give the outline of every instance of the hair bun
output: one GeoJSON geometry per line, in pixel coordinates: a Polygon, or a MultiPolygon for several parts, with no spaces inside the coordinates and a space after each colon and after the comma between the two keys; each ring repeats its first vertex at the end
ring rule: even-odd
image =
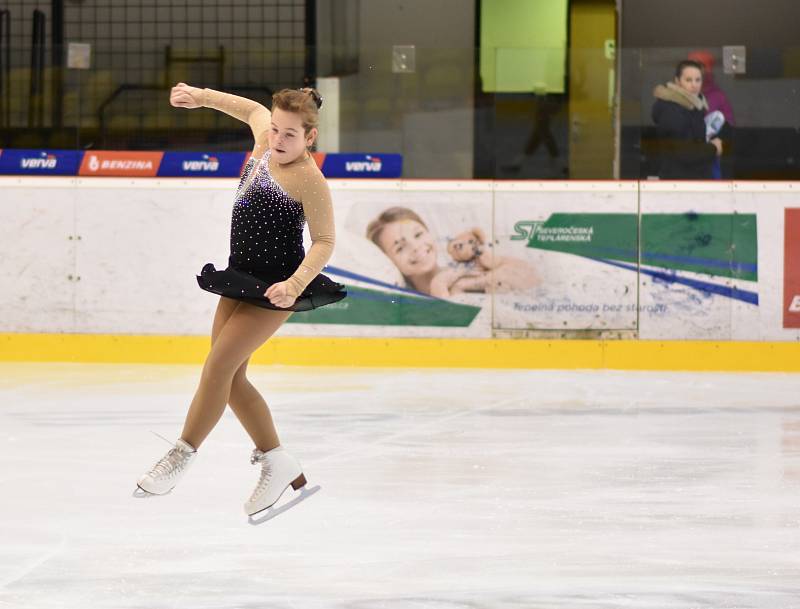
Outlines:
{"type": "Polygon", "coordinates": [[[316,105],[319,110],[322,106],[323,98],[316,89],[308,87],[301,89],[300,90],[308,95],[312,98],[316,105]]]}

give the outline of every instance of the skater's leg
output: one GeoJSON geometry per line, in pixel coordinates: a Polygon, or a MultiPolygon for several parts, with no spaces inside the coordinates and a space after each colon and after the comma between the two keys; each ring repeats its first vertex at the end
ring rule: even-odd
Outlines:
{"type": "Polygon", "coordinates": [[[258,449],[265,452],[277,447],[280,443],[270,411],[264,399],[258,391],[246,377],[248,359],[240,367],[234,376],[228,401],[231,408],[258,449]]]}
{"type": "Polygon", "coordinates": [[[275,311],[258,307],[244,303],[239,303],[222,327],[213,344],[204,366],[199,385],[188,412],[181,438],[195,448],[199,447],[221,417],[230,395],[233,379],[239,368],[247,361],[251,354],[275,332],[289,316],[291,312],[275,311]]]}
{"type": "MultiPolygon", "coordinates": [[[[235,374],[232,383],[228,403],[242,425],[258,449],[265,452],[279,446],[279,440],[270,411],[263,397],[247,378],[246,374],[249,358],[240,367],[235,374]]],[[[211,342],[213,346],[226,323],[239,304],[236,300],[221,297],[217,309],[212,327],[211,342]]]]}
{"type": "Polygon", "coordinates": [[[211,344],[213,345],[220,333],[222,329],[236,309],[238,308],[240,301],[224,297],[220,297],[215,313],[212,325],[211,340],[211,344]]]}

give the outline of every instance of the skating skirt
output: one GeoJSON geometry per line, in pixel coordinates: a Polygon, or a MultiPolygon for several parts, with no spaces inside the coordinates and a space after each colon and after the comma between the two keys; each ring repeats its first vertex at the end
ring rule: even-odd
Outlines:
{"type": "Polygon", "coordinates": [[[209,263],[204,266],[197,280],[200,287],[209,292],[272,310],[301,312],[307,311],[340,301],[347,296],[346,287],[321,274],[313,279],[291,307],[283,308],[274,305],[263,295],[270,286],[287,278],[271,274],[268,270],[243,270],[230,267],[221,271],[216,270],[213,264],[209,263]]]}

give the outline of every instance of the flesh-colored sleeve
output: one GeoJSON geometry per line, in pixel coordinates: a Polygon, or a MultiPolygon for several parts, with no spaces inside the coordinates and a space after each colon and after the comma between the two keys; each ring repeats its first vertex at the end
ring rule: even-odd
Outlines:
{"type": "Polygon", "coordinates": [[[297,270],[287,281],[290,287],[289,292],[296,299],[314,278],[322,271],[332,255],[335,242],[335,228],[332,201],[329,187],[323,175],[316,170],[302,186],[303,197],[302,201],[304,213],[308,224],[312,244],[297,270]]]}
{"type": "Polygon", "coordinates": [[[253,134],[255,141],[253,156],[259,157],[268,146],[268,136],[271,123],[271,113],[266,107],[255,101],[242,97],[206,88],[202,95],[202,105],[222,112],[248,124],[253,134]]]}

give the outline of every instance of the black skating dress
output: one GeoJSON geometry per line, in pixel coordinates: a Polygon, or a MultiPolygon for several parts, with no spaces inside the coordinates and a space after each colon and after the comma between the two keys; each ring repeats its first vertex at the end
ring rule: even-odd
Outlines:
{"type": "MultiPolygon", "coordinates": [[[[339,301],[346,296],[346,287],[319,273],[307,282],[297,278],[306,256],[302,239],[306,216],[303,203],[291,197],[274,178],[269,167],[270,152],[266,150],[263,159],[251,158],[246,165],[241,177],[233,209],[228,266],[225,270],[217,271],[212,263],[206,264],[197,278],[199,286],[206,291],[273,310],[307,311],[339,301]],[[293,306],[286,309],[274,305],[263,295],[271,284],[288,280],[297,287],[298,296],[293,306]]],[[[312,170],[306,167],[306,171],[318,172],[315,165],[312,170]]],[[[300,162],[315,163],[310,158],[300,162]]]]}

